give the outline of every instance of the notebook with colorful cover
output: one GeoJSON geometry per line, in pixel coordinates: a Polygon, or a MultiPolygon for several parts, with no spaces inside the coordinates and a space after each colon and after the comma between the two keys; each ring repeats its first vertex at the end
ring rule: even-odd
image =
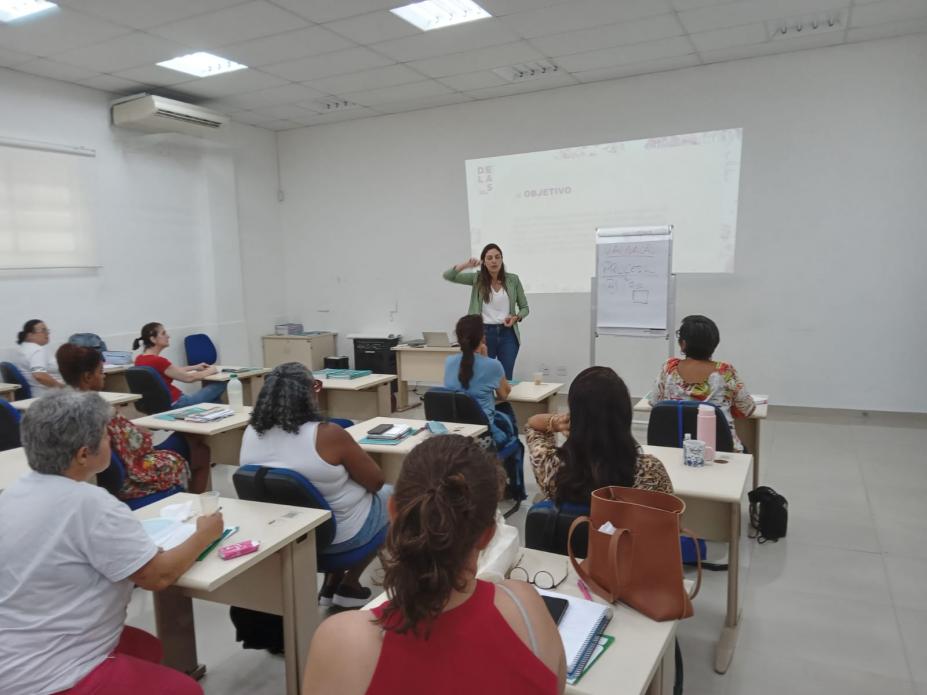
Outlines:
{"type": "Polygon", "coordinates": [[[599,639],[612,617],[612,609],[607,605],[547,590],[538,590],[541,594],[567,599],[570,604],[558,626],[564,647],[567,665],[567,678],[577,680],[582,674],[599,644],[599,639]]]}

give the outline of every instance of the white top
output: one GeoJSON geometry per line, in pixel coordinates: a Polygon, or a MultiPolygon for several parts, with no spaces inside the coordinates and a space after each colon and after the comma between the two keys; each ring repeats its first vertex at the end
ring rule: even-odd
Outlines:
{"type": "Polygon", "coordinates": [[[3,559],[0,574],[0,693],[51,693],[70,688],[103,661],[117,645],[126,617],[126,611],[133,585],[128,578],[155,556],[157,549],[128,507],[97,485],[77,482],[63,476],[29,472],[0,494],[0,555],[3,559]]]}
{"type": "Polygon", "coordinates": [[[340,543],[351,539],[362,529],[371,508],[373,495],[351,478],[344,466],[330,464],[319,455],[316,448],[317,422],[307,422],[301,426],[297,434],[290,434],[276,427],[260,435],[249,425],[245,431],[242,442],[240,456],[240,465],[255,464],[265,466],[291,469],[301,474],[315,486],[332,509],[336,524],[336,532],[331,544],[340,543]]]}
{"type": "Polygon", "coordinates": [[[57,364],[47,345],[43,346],[30,342],[19,343],[16,364],[31,388],[33,397],[38,397],[49,391],[49,387],[43,386],[36,381],[34,374],[39,372],[51,374],[55,378],[60,380],[57,364]]]}
{"type": "Polygon", "coordinates": [[[509,315],[510,302],[506,291],[503,286],[498,292],[491,288],[490,301],[482,303],[482,316],[484,324],[493,325],[503,324],[505,320],[509,315]]]}

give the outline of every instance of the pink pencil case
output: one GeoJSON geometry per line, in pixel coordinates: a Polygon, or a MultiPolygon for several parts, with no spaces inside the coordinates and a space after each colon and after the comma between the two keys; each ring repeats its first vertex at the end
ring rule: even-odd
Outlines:
{"type": "Polygon", "coordinates": [[[220,548],[218,552],[221,559],[228,560],[255,552],[259,549],[260,543],[247,540],[237,543],[228,545],[220,548]]]}

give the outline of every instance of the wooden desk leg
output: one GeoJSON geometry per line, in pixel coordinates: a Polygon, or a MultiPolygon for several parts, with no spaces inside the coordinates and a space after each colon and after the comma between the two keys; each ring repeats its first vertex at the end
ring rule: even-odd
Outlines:
{"type": "Polygon", "coordinates": [[[192,599],[183,595],[182,590],[176,587],[169,588],[153,594],[157,636],[161,641],[163,649],[163,664],[198,679],[202,678],[206,670],[204,665],[198,664],[197,657],[192,599]]]}
{"type": "Polygon", "coordinates": [[[646,695],[668,695],[673,692],[675,673],[675,631],[670,639],[650,683],[647,688],[646,695]]]}
{"type": "Polygon", "coordinates": [[[408,388],[408,382],[400,378],[398,382],[397,395],[397,411],[401,411],[409,409],[408,388]]]}
{"type": "Polygon", "coordinates": [[[320,622],[316,584],[316,556],[315,535],[311,532],[290,544],[282,551],[281,586],[283,601],[284,641],[286,669],[287,695],[299,695],[310,643],[313,635],[320,622]]]}
{"type": "Polygon", "coordinates": [[[741,524],[741,508],[740,503],[730,504],[730,529],[728,567],[727,607],[724,627],[716,649],[714,670],[720,674],[726,673],[731,663],[736,645],[740,623],[739,602],[739,575],[740,563],[739,559],[741,524]]]}
{"type": "Polygon", "coordinates": [[[247,406],[254,406],[264,383],[264,374],[246,379],[242,381],[243,387],[243,404],[247,406]]]}
{"type": "Polygon", "coordinates": [[[391,386],[390,382],[385,384],[382,384],[377,387],[377,412],[378,416],[386,417],[390,416],[392,411],[391,394],[391,386]]]}
{"type": "Polygon", "coordinates": [[[742,443],[753,457],[753,490],[759,485],[759,455],[760,439],[759,435],[760,423],[760,419],[750,418],[737,418],[735,421],[735,430],[742,443]]]}
{"type": "Polygon", "coordinates": [[[759,485],[759,470],[760,472],[759,462],[761,443],[761,432],[762,426],[760,420],[754,420],[754,434],[753,449],[751,450],[753,457],[753,489],[756,489],[759,485]]]}

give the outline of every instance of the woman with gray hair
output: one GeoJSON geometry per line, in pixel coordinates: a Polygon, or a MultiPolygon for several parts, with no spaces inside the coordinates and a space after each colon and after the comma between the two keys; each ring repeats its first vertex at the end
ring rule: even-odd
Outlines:
{"type": "MultiPolygon", "coordinates": [[[[254,464],[270,467],[291,469],[301,474],[315,486],[330,506],[335,520],[336,530],[332,544],[322,550],[322,554],[339,554],[353,551],[370,543],[388,523],[386,503],[392,488],[384,485],[384,477],[381,469],[344,429],[337,425],[324,422],[318,408],[316,394],[322,385],[303,364],[292,362],[277,366],[267,377],[252,413],[251,422],[244,433],[240,456],[240,465],[254,464]]],[[[320,594],[320,604],[344,607],[358,607],[368,603],[372,591],[360,584],[360,575],[377,553],[374,549],[369,555],[347,571],[327,574],[320,594]]]]}
{"type": "Polygon", "coordinates": [[[0,638],[0,693],[71,693],[76,695],[113,693],[191,695],[203,691],[193,679],[160,664],[161,644],[151,634],[123,625],[133,584],[154,591],[168,587],[192,565],[198,555],[223,533],[222,515],[199,517],[193,537],[167,552],[155,546],[129,508],[92,482],[110,463],[110,447],[106,427],[112,410],[99,395],[66,389],[47,394],[35,402],[22,419],[21,436],[30,470],[0,495],[0,638]]]}

